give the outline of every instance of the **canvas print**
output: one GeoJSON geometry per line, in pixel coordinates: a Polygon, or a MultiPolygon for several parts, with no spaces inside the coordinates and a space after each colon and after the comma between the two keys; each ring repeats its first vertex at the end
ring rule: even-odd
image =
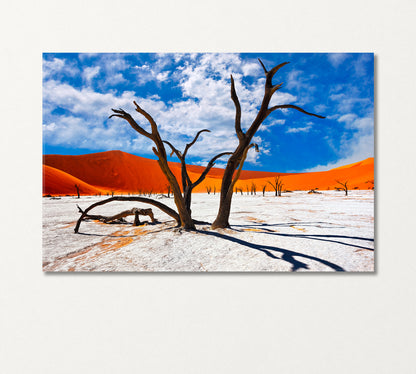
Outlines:
{"type": "Polygon", "coordinates": [[[42,270],[48,272],[374,272],[374,55],[370,53],[43,53],[43,72],[43,239],[42,270]]]}

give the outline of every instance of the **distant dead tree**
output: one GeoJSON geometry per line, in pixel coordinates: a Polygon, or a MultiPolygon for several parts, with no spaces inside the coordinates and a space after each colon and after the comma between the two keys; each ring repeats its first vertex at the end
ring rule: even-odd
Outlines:
{"type": "Polygon", "coordinates": [[[322,194],[321,192],[317,191],[317,188],[315,188],[310,190],[309,189],[308,194],[322,194]]]}
{"type": "Polygon", "coordinates": [[[211,186],[206,186],[206,190],[209,196],[209,194],[210,194],[212,190],[211,186]]]}
{"type": "Polygon", "coordinates": [[[257,187],[255,183],[253,182],[252,181],[251,188],[251,194],[257,195],[256,194],[256,189],[257,187]]]}
{"type": "Polygon", "coordinates": [[[264,197],[265,195],[266,185],[263,185],[262,189],[262,193],[264,197]]]}
{"type": "Polygon", "coordinates": [[[273,183],[269,181],[267,181],[273,188],[275,192],[275,196],[281,196],[281,193],[284,185],[280,175],[276,177],[275,176],[273,183]]]}
{"type": "Polygon", "coordinates": [[[171,186],[169,185],[167,185],[167,197],[170,198],[170,194],[171,186]]]}
{"type": "Polygon", "coordinates": [[[235,187],[235,194],[238,194],[239,191],[242,196],[243,194],[243,190],[241,188],[237,187],[235,187]]]}
{"type": "Polygon", "coordinates": [[[259,58],[259,61],[266,76],[263,99],[259,110],[254,120],[245,133],[241,126],[241,106],[235,88],[233,76],[231,74],[231,98],[234,103],[236,112],[235,117],[235,130],[239,143],[228,161],[223,175],[221,189],[220,203],[217,216],[211,227],[214,228],[224,228],[229,227],[229,219],[231,208],[231,204],[234,186],[239,177],[240,173],[234,174],[236,170],[241,170],[247,155],[248,150],[252,146],[251,141],[262,123],[270,114],[276,110],[289,109],[295,109],[307,115],[314,116],[318,118],[325,118],[325,117],[308,112],[298,106],[290,104],[281,104],[268,107],[274,93],[282,87],[283,83],[274,85],[272,82],[273,78],[277,71],[289,62],[284,62],[274,67],[268,71],[263,63],[259,58]]]}
{"type": "Polygon", "coordinates": [[[335,181],[343,187],[339,188],[341,190],[345,191],[345,196],[348,196],[348,187],[347,185],[348,181],[344,182],[342,182],[338,180],[335,181]]]}
{"type": "Polygon", "coordinates": [[[364,183],[368,183],[371,184],[368,188],[369,189],[374,189],[374,179],[370,180],[369,180],[364,183]]]}
{"type": "Polygon", "coordinates": [[[77,193],[77,197],[79,200],[80,196],[79,187],[76,183],[75,186],[77,193]]]}

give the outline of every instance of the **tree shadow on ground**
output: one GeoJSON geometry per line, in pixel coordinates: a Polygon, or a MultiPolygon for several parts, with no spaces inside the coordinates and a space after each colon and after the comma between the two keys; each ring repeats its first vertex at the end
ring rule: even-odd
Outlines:
{"type": "Polygon", "coordinates": [[[257,225],[275,227],[280,227],[303,226],[310,226],[312,227],[332,229],[337,228],[345,228],[345,226],[340,225],[332,223],[326,222],[316,221],[318,222],[309,222],[297,221],[282,223],[276,223],[272,224],[260,221],[254,221],[249,224],[242,224],[232,225],[232,227],[246,227],[252,225],[257,225]],[[325,225],[327,226],[322,226],[325,225]]]}
{"type": "MultiPolygon", "coordinates": [[[[268,227],[290,227],[295,225],[295,223],[279,224],[255,223],[243,225],[232,225],[242,229],[236,231],[243,231],[253,229],[262,229],[261,233],[278,236],[285,237],[289,237],[322,241],[329,242],[354,247],[371,251],[374,251],[374,248],[361,246],[356,244],[348,243],[344,241],[336,240],[331,238],[340,239],[359,240],[363,241],[374,242],[374,238],[367,238],[363,237],[329,234],[296,234],[280,233],[273,230],[268,227]]],[[[315,225],[311,222],[296,222],[296,226],[313,226],[321,228],[339,228],[337,227],[324,227],[315,225]]],[[[322,222],[318,222],[316,223],[322,224],[322,222]]],[[[325,224],[331,225],[329,222],[325,224]]]]}
{"type": "Polygon", "coordinates": [[[317,257],[281,248],[260,244],[256,244],[248,242],[244,240],[227,235],[214,231],[198,231],[205,235],[217,237],[221,239],[227,240],[240,245],[263,252],[269,257],[278,260],[282,260],[287,262],[291,264],[292,268],[290,270],[294,272],[300,269],[309,269],[309,265],[305,263],[296,259],[295,256],[318,262],[336,271],[345,271],[341,266],[317,257]],[[274,253],[281,253],[281,257],[277,257],[274,253]]]}

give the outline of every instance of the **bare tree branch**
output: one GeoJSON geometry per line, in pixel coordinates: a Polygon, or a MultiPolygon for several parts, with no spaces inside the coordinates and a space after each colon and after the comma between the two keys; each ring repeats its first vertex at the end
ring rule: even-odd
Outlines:
{"type": "Polygon", "coordinates": [[[166,141],[162,141],[165,143],[169,145],[172,150],[171,157],[173,152],[174,153],[175,153],[181,163],[181,171],[182,183],[183,191],[184,193],[188,185],[192,183],[187,172],[186,164],[185,159],[185,154],[183,154],[173,146],[170,142],[166,141]]]}
{"type": "Polygon", "coordinates": [[[348,187],[347,185],[348,181],[342,182],[338,180],[335,181],[342,186],[342,190],[346,191],[345,192],[345,195],[348,196],[348,187]]]}
{"type": "Polygon", "coordinates": [[[138,105],[136,101],[133,101],[133,102],[136,107],[136,111],[144,116],[148,121],[151,125],[152,131],[152,133],[154,136],[157,131],[157,125],[155,121],[151,115],[144,110],[138,105]]]}
{"type": "Polygon", "coordinates": [[[266,75],[267,75],[268,72],[260,58],[258,58],[258,60],[260,63],[266,75]]]}
{"type": "Polygon", "coordinates": [[[181,152],[174,147],[169,141],[163,140],[163,142],[169,146],[173,152],[169,155],[172,156],[174,152],[175,153],[179,160],[183,160],[181,159],[184,158],[184,157],[181,152]]]}
{"type": "Polygon", "coordinates": [[[271,90],[271,95],[273,95],[276,91],[282,87],[283,83],[283,82],[279,84],[273,86],[271,90]]]}
{"type": "Polygon", "coordinates": [[[231,77],[231,97],[234,103],[236,111],[235,118],[235,130],[237,135],[239,139],[244,137],[244,134],[241,128],[241,107],[235,88],[234,80],[232,74],[231,77]]]}
{"type": "Polygon", "coordinates": [[[305,114],[319,118],[323,119],[326,117],[312,113],[308,112],[301,108],[297,106],[289,104],[286,104],[282,105],[277,105],[272,107],[268,109],[268,114],[269,114],[275,110],[280,109],[295,109],[305,114]]]}
{"type": "Polygon", "coordinates": [[[233,153],[231,152],[224,152],[217,155],[211,159],[203,172],[197,180],[193,183],[192,184],[192,188],[196,187],[199,184],[203,181],[208,173],[215,164],[215,161],[219,158],[225,155],[230,155],[233,153]]]}
{"type": "Polygon", "coordinates": [[[268,72],[266,80],[266,84],[269,83],[270,88],[272,85],[272,79],[278,70],[279,70],[284,66],[290,63],[288,62],[284,62],[280,64],[279,64],[274,67],[268,72]]]}
{"type": "Polygon", "coordinates": [[[239,167],[235,176],[230,186],[229,187],[227,194],[229,194],[231,191],[231,196],[233,191],[233,190],[236,183],[240,176],[244,162],[247,156],[248,150],[251,148],[256,146],[256,144],[255,143],[251,143],[244,151],[240,162],[239,165],[239,167]]]}
{"type": "Polygon", "coordinates": [[[124,110],[120,108],[118,109],[111,109],[115,114],[110,115],[109,118],[115,117],[119,117],[126,120],[131,126],[133,129],[142,135],[150,139],[152,139],[152,134],[148,133],[147,131],[137,124],[137,123],[130,114],[124,111],[124,110]]]}
{"type": "Polygon", "coordinates": [[[200,134],[204,132],[211,132],[211,131],[207,129],[203,129],[198,132],[191,143],[186,144],[185,149],[183,155],[183,157],[185,157],[189,149],[197,140],[200,134]]]}
{"type": "Polygon", "coordinates": [[[277,71],[284,66],[290,63],[288,62],[284,62],[274,67],[269,71],[268,71],[263,63],[260,58],[258,59],[265,73],[266,77],[266,86],[267,88],[271,88],[273,87],[272,80],[277,71]]]}

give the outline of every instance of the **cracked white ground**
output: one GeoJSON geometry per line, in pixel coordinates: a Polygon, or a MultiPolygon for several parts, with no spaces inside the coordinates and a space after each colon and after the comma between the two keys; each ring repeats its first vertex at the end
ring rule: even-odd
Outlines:
{"type": "MultiPolygon", "coordinates": [[[[113,202],[93,209],[90,214],[111,215],[133,207],[147,208],[151,207],[159,224],[146,223],[138,227],[132,225],[133,217],[129,217],[127,224],[106,224],[91,220],[82,222],[79,234],[74,234],[74,227],[79,215],[76,203],[84,209],[93,203],[107,197],[63,197],[59,199],[43,198],[43,271],[196,271],[220,272],[225,271],[281,272],[296,271],[338,271],[363,272],[374,271],[374,191],[350,191],[347,198],[343,192],[322,190],[322,194],[308,194],[304,191],[283,194],[280,198],[269,192],[264,198],[261,194],[253,195],[234,195],[230,220],[231,229],[211,230],[209,224],[197,225],[197,232],[176,229],[171,218],[153,206],[134,202],[113,202]]],[[[192,213],[194,219],[211,222],[215,219],[220,195],[192,194],[192,213]]],[[[158,199],[175,209],[173,198],[162,197],[158,199]]],[[[150,221],[148,217],[141,217],[141,221],[150,221]]]]}

